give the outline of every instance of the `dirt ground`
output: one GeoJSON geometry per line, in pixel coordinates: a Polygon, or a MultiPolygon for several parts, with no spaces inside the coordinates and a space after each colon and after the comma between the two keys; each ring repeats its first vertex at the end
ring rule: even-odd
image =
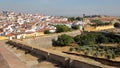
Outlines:
{"type": "Polygon", "coordinates": [[[33,56],[29,54],[25,54],[25,52],[21,50],[14,48],[11,46],[6,45],[5,47],[9,50],[15,55],[18,57],[19,57],[20,60],[26,64],[28,68],[61,68],[59,67],[58,67],[54,64],[50,62],[46,61],[38,61],[38,58],[33,56]]]}

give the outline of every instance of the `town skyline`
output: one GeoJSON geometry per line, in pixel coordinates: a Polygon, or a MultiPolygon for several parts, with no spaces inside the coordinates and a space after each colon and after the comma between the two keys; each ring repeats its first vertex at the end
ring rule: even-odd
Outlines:
{"type": "Polygon", "coordinates": [[[0,3],[0,12],[5,11],[13,11],[17,12],[30,13],[39,13],[47,15],[58,16],[82,16],[82,14],[91,15],[95,15],[93,14],[100,15],[105,15],[116,16],[120,16],[120,12],[119,14],[120,10],[119,8],[120,4],[119,6],[120,1],[118,0],[98,0],[100,1],[96,0],[91,0],[93,1],[86,0],[82,1],[84,0],[68,0],[70,1],[66,0],[52,0],[54,1],[50,0],[38,0],[34,1],[32,0],[30,1],[26,0],[22,1],[24,0],[17,1],[19,0],[10,0],[12,1],[5,0],[1,0],[0,3]]]}

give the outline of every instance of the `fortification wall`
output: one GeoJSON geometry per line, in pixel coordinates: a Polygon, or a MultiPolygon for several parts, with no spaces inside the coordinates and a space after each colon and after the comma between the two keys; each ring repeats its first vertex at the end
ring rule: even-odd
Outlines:
{"type": "Polygon", "coordinates": [[[107,25],[103,26],[99,26],[95,27],[89,26],[90,27],[85,27],[84,30],[89,32],[92,31],[99,31],[109,29],[113,29],[114,27],[114,25],[107,25]]]}
{"type": "Polygon", "coordinates": [[[71,60],[71,57],[63,56],[62,56],[58,54],[51,53],[47,51],[45,51],[35,48],[33,48],[29,46],[23,45],[23,44],[11,41],[8,41],[7,43],[18,48],[26,51],[32,54],[36,54],[38,56],[36,57],[42,56],[43,58],[52,62],[56,62],[54,63],[64,66],[66,68],[102,68],[99,66],[94,64],[90,64],[82,61],[73,59],[73,57],[71,60]]]}
{"type": "Polygon", "coordinates": [[[70,67],[73,68],[102,68],[100,67],[89,64],[87,64],[83,62],[77,60],[73,60],[72,62],[71,60],[70,67]]]}

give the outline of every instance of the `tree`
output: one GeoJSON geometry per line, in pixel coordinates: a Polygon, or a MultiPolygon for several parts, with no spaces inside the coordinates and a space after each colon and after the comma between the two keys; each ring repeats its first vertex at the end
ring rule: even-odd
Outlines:
{"type": "Polygon", "coordinates": [[[76,21],[82,21],[84,19],[81,17],[68,17],[68,21],[73,21],[71,22],[76,21]]]}
{"type": "Polygon", "coordinates": [[[99,54],[99,52],[97,51],[92,55],[95,57],[97,57],[99,54]]]}
{"type": "Polygon", "coordinates": [[[112,33],[102,34],[95,34],[91,33],[90,35],[90,33],[86,34],[83,35],[83,34],[75,36],[74,39],[75,42],[80,45],[90,45],[99,44],[104,43],[102,44],[107,43],[120,43],[120,39],[119,36],[115,35],[115,33],[111,32],[112,33]]]}
{"type": "Polygon", "coordinates": [[[73,29],[78,30],[76,29],[80,29],[80,26],[78,25],[73,25],[72,28],[73,29]]]}
{"type": "Polygon", "coordinates": [[[79,21],[83,20],[84,19],[80,17],[76,17],[76,20],[79,21]]]}
{"type": "Polygon", "coordinates": [[[49,30],[45,30],[44,33],[46,34],[50,34],[51,32],[49,30]]]}
{"type": "Polygon", "coordinates": [[[65,34],[61,34],[63,35],[58,36],[57,42],[56,40],[58,46],[64,46],[69,45],[73,42],[73,38],[72,37],[65,34]]]}
{"type": "Polygon", "coordinates": [[[120,28],[120,23],[116,23],[115,22],[114,27],[119,28],[120,28]]]}
{"type": "Polygon", "coordinates": [[[109,25],[112,23],[110,22],[103,22],[100,20],[91,20],[92,23],[95,23],[90,26],[98,26],[109,25]]]}
{"type": "Polygon", "coordinates": [[[108,38],[103,35],[102,36],[101,34],[97,36],[96,42],[99,43],[108,43],[108,38]]]}
{"type": "Polygon", "coordinates": [[[75,48],[70,48],[69,51],[73,51],[74,49],[75,48]]]}
{"type": "Polygon", "coordinates": [[[108,39],[109,43],[115,43],[116,36],[114,32],[111,32],[105,35],[108,39]]]}
{"type": "Polygon", "coordinates": [[[88,35],[84,35],[80,37],[79,45],[92,45],[96,43],[96,35],[92,34],[86,34],[88,35]]]}
{"type": "Polygon", "coordinates": [[[70,31],[70,28],[64,25],[57,25],[56,27],[56,31],[57,33],[70,31]]]}
{"type": "Polygon", "coordinates": [[[78,35],[74,37],[74,41],[78,43],[80,40],[80,35],[78,35]]]}
{"type": "Polygon", "coordinates": [[[68,17],[68,21],[73,21],[71,22],[75,21],[75,17],[68,17]]]}

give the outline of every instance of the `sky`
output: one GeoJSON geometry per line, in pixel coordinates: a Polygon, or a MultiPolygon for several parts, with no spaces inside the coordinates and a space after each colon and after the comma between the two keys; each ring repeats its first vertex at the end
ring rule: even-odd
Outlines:
{"type": "Polygon", "coordinates": [[[46,15],[61,16],[81,16],[82,14],[91,15],[96,14],[105,15],[120,16],[120,0],[0,0],[0,12],[5,11],[23,12],[26,13],[41,13],[46,15]]]}

